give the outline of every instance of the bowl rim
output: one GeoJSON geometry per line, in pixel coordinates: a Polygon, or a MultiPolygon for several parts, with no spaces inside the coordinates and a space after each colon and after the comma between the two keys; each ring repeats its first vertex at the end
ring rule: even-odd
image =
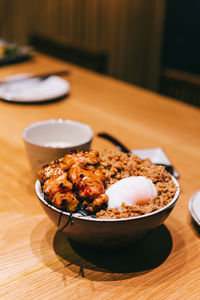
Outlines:
{"type": "MultiPolygon", "coordinates": [[[[155,215],[161,212],[174,205],[178,199],[180,194],[180,186],[178,182],[174,176],[172,175],[171,175],[174,182],[177,188],[177,190],[174,196],[174,197],[168,204],[161,208],[153,212],[138,216],[134,217],[125,218],[115,219],[103,219],[93,218],[89,216],[83,216],[78,213],[74,213],[73,216],[73,218],[75,218],[83,220],[98,222],[119,222],[126,221],[137,220],[147,218],[155,215]]],[[[66,212],[61,210],[62,209],[57,208],[49,203],[45,200],[41,189],[41,184],[39,180],[37,179],[35,183],[35,191],[37,196],[40,201],[48,207],[57,212],[62,214],[63,215],[70,216],[70,212],[66,212]]]]}
{"type": "Polygon", "coordinates": [[[88,124],[73,120],[67,119],[57,118],[59,119],[55,119],[51,118],[53,119],[44,120],[32,123],[26,127],[24,129],[22,133],[23,140],[28,143],[32,145],[44,148],[48,148],[55,149],[57,148],[62,149],[76,147],[86,144],[92,140],[94,136],[94,132],[90,126],[88,124]],[[31,139],[27,137],[27,132],[32,129],[42,125],[55,124],[63,124],[61,123],[67,124],[71,124],[81,126],[87,129],[88,131],[88,136],[85,140],[84,142],[71,144],[70,146],[61,146],[57,147],[46,145],[42,143],[37,143],[30,140],[31,139]]]}

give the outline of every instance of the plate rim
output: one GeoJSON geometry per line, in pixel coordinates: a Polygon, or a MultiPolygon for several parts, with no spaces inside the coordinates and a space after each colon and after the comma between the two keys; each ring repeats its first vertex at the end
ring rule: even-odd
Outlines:
{"type": "Polygon", "coordinates": [[[188,207],[191,215],[192,217],[199,226],[200,226],[200,221],[197,216],[193,207],[193,202],[197,194],[200,193],[200,190],[199,190],[195,192],[191,197],[189,201],[188,207]]]}

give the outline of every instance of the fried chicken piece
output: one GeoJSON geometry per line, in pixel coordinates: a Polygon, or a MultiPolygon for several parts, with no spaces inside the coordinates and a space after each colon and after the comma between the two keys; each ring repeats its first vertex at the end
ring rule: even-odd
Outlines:
{"type": "Polygon", "coordinates": [[[92,206],[94,210],[99,209],[103,204],[107,204],[108,200],[108,196],[106,194],[102,194],[99,196],[93,201],[92,206]]]}
{"type": "Polygon", "coordinates": [[[51,201],[51,200],[57,192],[64,193],[70,191],[71,191],[73,186],[71,182],[67,180],[67,174],[66,172],[55,178],[51,178],[45,181],[43,186],[43,190],[44,196],[46,200],[51,201]]]}
{"type": "Polygon", "coordinates": [[[92,203],[92,211],[95,211],[96,212],[100,210],[101,209],[103,204],[107,204],[108,202],[108,196],[106,194],[102,194],[100,195],[95,199],[94,200],[92,203]]]}
{"type": "Polygon", "coordinates": [[[65,169],[65,164],[61,162],[57,162],[57,163],[48,164],[42,167],[42,168],[38,173],[38,178],[41,184],[42,185],[43,185],[45,181],[51,178],[55,178],[64,173],[65,169]]]}
{"type": "Polygon", "coordinates": [[[107,204],[108,200],[108,196],[106,194],[102,194],[100,195],[96,198],[94,200],[91,204],[86,201],[83,202],[83,206],[86,207],[84,208],[91,212],[95,212],[99,211],[102,207],[103,204],[107,204]]]}
{"type": "MultiPolygon", "coordinates": [[[[92,211],[94,210],[92,204],[95,199],[105,192],[103,181],[105,180],[105,177],[101,170],[96,166],[89,164],[85,164],[86,161],[91,163],[95,163],[99,162],[98,152],[94,151],[90,151],[92,152],[80,153],[78,155],[78,160],[75,159],[75,163],[71,165],[71,166],[68,172],[68,178],[78,190],[78,194],[81,199],[84,199],[84,206],[89,207],[89,210],[92,211]],[[80,159],[81,155],[85,155],[83,160],[80,159]]],[[[103,203],[97,201],[95,205],[95,209],[98,209],[98,204],[102,205],[103,203]]],[[[105,201],[108,201],[107,197],[104,197],[105,201]]],[[[100,210],[100,205],[99,208],[100,210]]]]}
{"type": "Polygon", "coordinates": [[[88,152],[83,152],[83,151],[78,153],[74,152],[68,154],[63,158],[63,162],[66,166],[68,170],[69,169],[75,164],[80,165],[87,165],[85,164],[95,165],[99,163],[100,161],[99,153],[96,151],[92,150],[88,152]]]}
{"type": "Polygon", "coordinates": [[[87,202],[91,202],[96,198],[102,194],[103,194],[105,190],[104,187],[103,183],[100,181],[93,181],[85,183],[80,183],[79,188],[79,196],[82,198],[87,199],[87,202]]]}
{"type": "Polygon", "coordinates": [[[105,176],[99,167],[96,167],[92,165],[86,165],[82,168],[88,171],[90,171],[96,175],[98,179],[98,180],[105,181],[106,177],[105,176]]]}
{"type": "Polygon", "coordinates": [[[105,181],[105,176],[98,166],[100,159],[98,151],[91,151],[87,152],[83,151],[78,153],[74,151],[68,154],[67,154],[61,159],[43,167],[38,174],[38,176],[42,186],[45,199],[52,202],[56,206],[63,209],[71,211],[75,211],[79,204],[83,202],[85,207],[91,212],[100,210],[101,206],[108,201],[108,197],[104,194],[105,190],[103,182],[105,181]]]}
{"type": "Polygon", "coordinates": [[[105,177],[101,170],[96,168],[92,166],[88,166],[82,167],[74,163],[68,172],[68,179],[77,187],[85,183],[97,181],[104,181],[105,179],[105,177]]]}
{"type": "Polygon", "coordinates": [[[87,168],[80,167],[79,165],[74,164],[70,169],[68,173],[68,177],[71,182],[79,189],[79,196],[82,198],[88,198],[88,200],[94,199],[104,192],[105,188],[104,190],[103,179],[105,178],[102,172],[99,170],[95,168],[87,170],[87,168]]]}
{"type": "Polygon", "coordinates": [[[57,207],[61,209],[67,210],[72,212],[76,210],[79,204],[79,200],[76,197],[74,193],[70,192],[63,193],[57,192],[54,196],[51,202],[57,207]]]}
{"type": "Polygon", "coordinates": [[[90,212],[94,211],[94,206],[96,211],[100,209],[102,204],[108,201],[108,197],[104,194],[105,190],[103,182],[104,179],[105,181],[105,177],[101,170],[93,166],[86,166],[82,167],[76,164],[74,164],[70,169],[68,173],[68,178],[74,185],[78,190],[79,197],[82,199],[85,199],[83,203],[84,203],[85,208],[86,206],[90,212]],[[97,199],[95,198],[99,198],[99,201],[96,201],[93,207],[93,202],[97,199]],[[100,200],[101,194],[102,195],[101,202],[100,200]]]}

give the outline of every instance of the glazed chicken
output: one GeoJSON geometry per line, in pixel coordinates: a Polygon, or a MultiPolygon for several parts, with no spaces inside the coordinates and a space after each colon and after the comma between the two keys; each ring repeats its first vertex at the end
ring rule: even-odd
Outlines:
{"type": "Polygon", "coordinates": [[[51,202],[56,206],[61,209],[63,209],[72,212],[76,211],[77,208],[79,204],[79,201],[74,193],[70,192],[63,193],[59,192],[57,192],[54,196],[51,202]]]}
{"type": "Polygon", "coordinates": [[[67,181],[67,173],[64,172],[64,173],[55,178],[51,178],[45,181],[43,187],[43,191],[45,198],[46,199],[50,201],[51,201],[54,196],[57,192],[64,193],[72,190],[73,185],[72,184],[68,179],[67,181]]]}
{"type": "Polygon", "coordinates": [[[81,165],[95,165],[99,163],[100,161],[99,153],[96,151],[92,150],[88,152],[85,152],[87,151],[77,153],[74,151],[68,154],[66,154],[62,161],[68,169],[74,164],[81,165]]]}
{"type": "Polygon", "coordinates": [[[46,182],[45,181],[51,178],[55,178],[60,175],[64,173],[65,169],[65,165],[62,163],[58,161],[56,161],[56,162],[48,164],[44,166],[43,167],[38,173],[38,178],[42,185],[46,182]]]}
{"type": "Polygon", "coordinates": [[[100,160],[98,151],[78,152],[73,151],[58,161],[56,161],[45,166],[39,171],[38,176],[42,186],[45,199],[59,208],[69,211],[76,211],[81,205],[88,212],[92,213],[100,210],[104,204],[107,204],[108,198],[104,193],[105,191],[104,185],[105,177],[98,166],[100,160]]]}

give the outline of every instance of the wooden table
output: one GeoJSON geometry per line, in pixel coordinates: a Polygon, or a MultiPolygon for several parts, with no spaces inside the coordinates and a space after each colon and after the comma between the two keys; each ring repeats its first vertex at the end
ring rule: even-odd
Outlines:
{"type": "MultiPolygon", "coordinates": [[[[25,63],[1,68],[0,80],[11,74],[28,72],[38,74],[69,69],[71,74],[65,78],[71,82],[71,92],[69,96],[58,102],[30,105],[0,102],[0,157],[1,161],[0,200],[0,246],[1,250],[0,283],[0,294],[3,299],[137,299],[200,299],[200,249],[199,244],[200,230],[192,224],[188,208],[188,202],[193,193],[200,188],[200,110],[182,103],[116,80],[37,54],[33,60],[25,63]],[[34,183],[22,139],[23,128],[34,122],[53,118],[71,119],[87,123],[93,128],[95,133],[105,131],[117,137],[130,149],[162,147],[180,174],[181,195],[175,208],[164,224],[157,229],[142,243],[128,250],[127,254],[123,251],[114,253],[93,251],[69,243],[63,234],[59,232],[43,212],[34,192],[34,183]]],[[[92,146],[97,149],[114,148],[110,143],[95,137],[92,146]]]]}

